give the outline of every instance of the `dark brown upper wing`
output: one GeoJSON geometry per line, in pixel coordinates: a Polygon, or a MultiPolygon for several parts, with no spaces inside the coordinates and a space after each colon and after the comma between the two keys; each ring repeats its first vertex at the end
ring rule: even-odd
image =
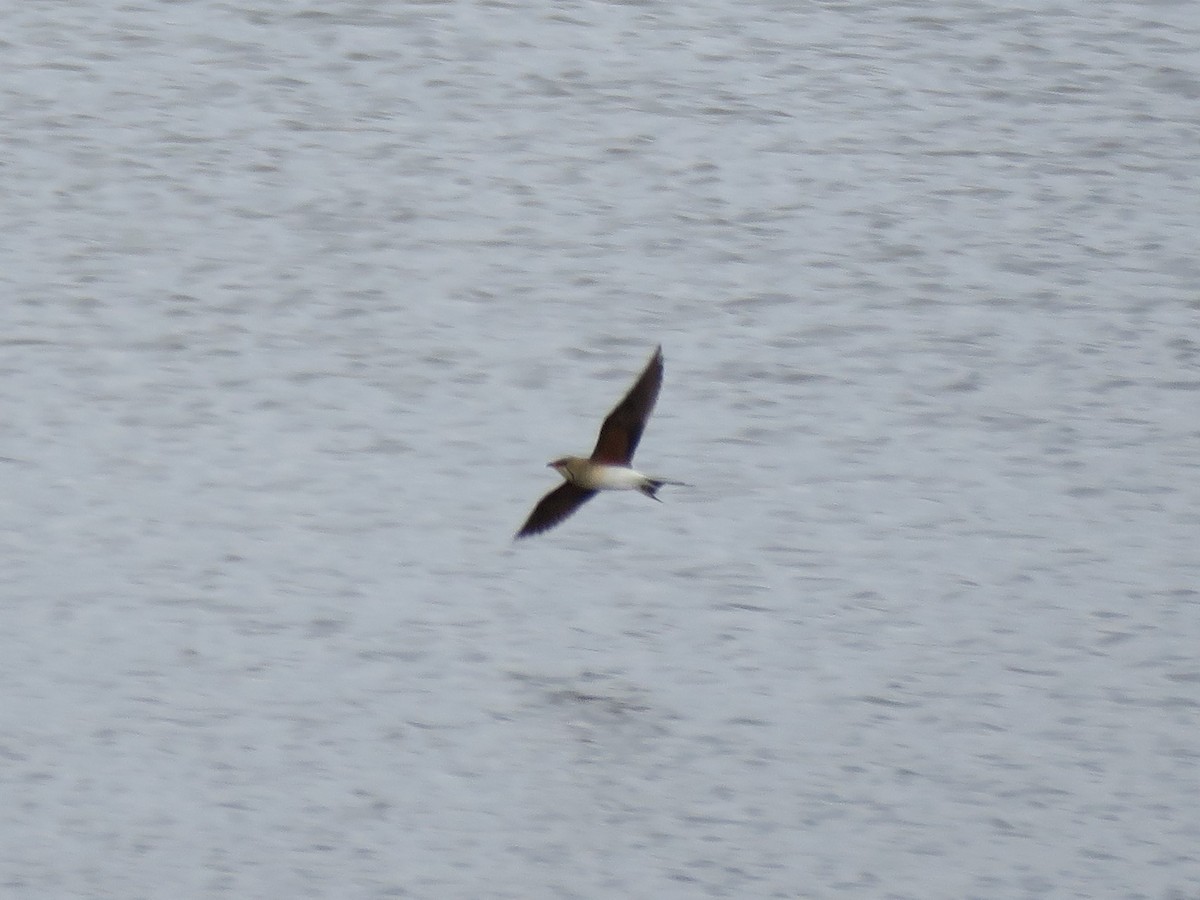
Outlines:
{"type": "Polygon", "coordinates": [[[514,537],[518,539],[537,534],[553,527],[574,513],[580,506],[597,493],[595,490],[584,489],[569,482],[564,483],[544,496],[535,507],[522,527],[514,537]]]}
{"type": "Polygon", "coordinates": [[[645,369],[626,395],[605,419],[600,431],[597,443],[591,457],[593,461],[622,465],[629,465],[639,442],[646,423],[657,400],[663,377],[663,361],[661,345],[656,350],[645,369]]]}

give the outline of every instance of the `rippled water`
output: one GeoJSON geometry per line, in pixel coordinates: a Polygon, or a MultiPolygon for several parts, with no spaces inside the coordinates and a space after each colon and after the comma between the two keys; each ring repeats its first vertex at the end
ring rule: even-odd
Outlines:
{"type": "Polygon", "coordinates": [[[647,3],[330,3],[309,8],[215,3],[15,5],[0,13],[3,219],[0,322],[0,547],[0,786],[0,882],[10,897],[1118,897],[1200,896],[1200,465],[1200,205],[1200,24],[1187,3],[1048,4],[647,3]],[[663,490],[663,506],[634,495],[600,496],[561,528],[513,547],[508,537],[555,478],[544,461],[590,448],[598,422],[661,340],[668,379],[637,464],[696,486],[663,490]]]}

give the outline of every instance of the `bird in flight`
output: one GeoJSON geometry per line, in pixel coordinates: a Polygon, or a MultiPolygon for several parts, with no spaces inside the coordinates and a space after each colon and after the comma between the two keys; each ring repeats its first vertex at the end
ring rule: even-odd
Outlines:
{"type": "Polygon", "coordinates": [[[565,480],[563,484],[546,494],[535,507],[514,538],[520,539],[546,531],[563,521],[601,490],[637,490],[654,500],[658,490],[663,484],[683,485],[684,483],[645,475],[631,468],[632,458],[657,399],[663,378],[663,355],[659,345],[644,370],[625,396],[609,414],[602,424],[597,442],[590,458],[567,456],[549,463],[565,480]]]}

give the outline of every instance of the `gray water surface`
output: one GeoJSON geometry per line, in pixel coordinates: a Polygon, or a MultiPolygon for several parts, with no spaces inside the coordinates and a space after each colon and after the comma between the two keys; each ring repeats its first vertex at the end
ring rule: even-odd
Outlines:
{"type": "Polygon", "coordinates": [[[10,4],[0,11],[0,216],[0,548],[0,890],[11,898],[928,898],[1200,897],[1200,22],[1190,4],[1067,0],[1055,4],[688,2],[227,4],[10,4]],[[513,546],[510,535],[554,478],[545,461],[590,449],[599,422],[661,340],[668,377],[637,464],[695,487],[598,498],[558,530],[513,546]]]}

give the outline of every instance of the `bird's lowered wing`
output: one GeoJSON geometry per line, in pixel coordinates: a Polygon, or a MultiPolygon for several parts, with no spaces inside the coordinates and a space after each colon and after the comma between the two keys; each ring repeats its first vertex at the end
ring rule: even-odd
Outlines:
{"type": "Polygon", "coordinates": [[[516,535],[517,539],[537,534],[550,529],[574,513],[580,506],[597,493],[597,491],[581,488],[569,482],[564,483],[548,493],[540,500],[516,535]]]}

